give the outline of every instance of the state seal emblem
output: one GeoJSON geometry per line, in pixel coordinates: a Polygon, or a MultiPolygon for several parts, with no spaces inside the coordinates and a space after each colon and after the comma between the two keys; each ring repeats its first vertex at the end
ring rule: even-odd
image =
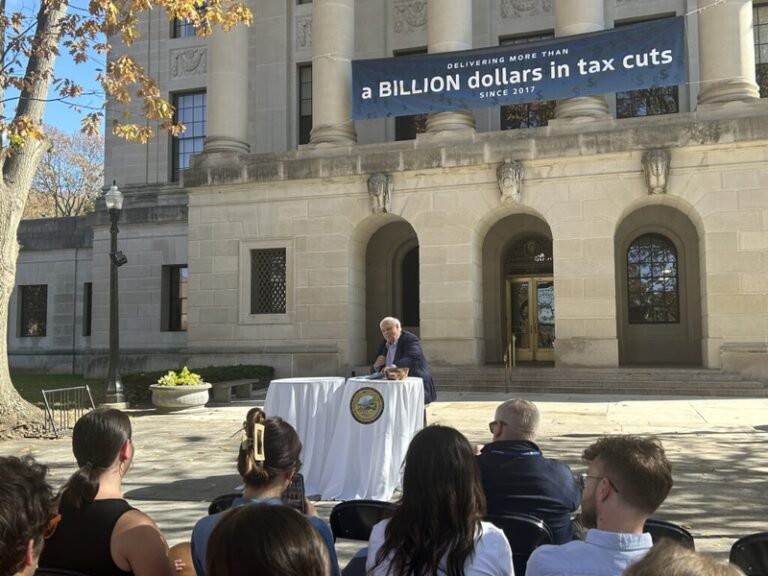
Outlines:
{"type": "Polygon", "coordinates": [[[383,412],[384,408],[384,401],[383,397],[379,391],[373,388],[366,387],[358,390],[354,393],[350,401],[350,411],[353,418],[358,422],[362,424],[370,424],[379,419],[383,412]]]}

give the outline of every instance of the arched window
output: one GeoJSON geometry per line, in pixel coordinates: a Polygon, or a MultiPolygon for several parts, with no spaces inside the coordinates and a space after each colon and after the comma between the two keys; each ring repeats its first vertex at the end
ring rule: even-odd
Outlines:
{"type": "Polygon", "coordinates": [[[670,239],[658,234],[646,234],[637,238],[629,247],[627,253],[627,276],[628,320],[630,324],[658,324],[679,322],[679,301],[678,258],[676,249],[670,239]]]}

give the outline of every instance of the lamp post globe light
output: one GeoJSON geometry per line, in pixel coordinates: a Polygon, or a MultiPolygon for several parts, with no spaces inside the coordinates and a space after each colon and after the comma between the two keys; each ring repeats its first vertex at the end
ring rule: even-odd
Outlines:
{"type": "Polygon", "coordinates": [[[119,322],[118,299],[118,268],[127,262],[125,255],[117,249],[118,222],[123,203],[123,196],[114,180],[112,185],[104,196],[111,224],[110,229],[110,294],[109,353],[108,378],[107,392],[108,400],[112,402],[124,402],[123,388],[119,368],[119,322]]]}

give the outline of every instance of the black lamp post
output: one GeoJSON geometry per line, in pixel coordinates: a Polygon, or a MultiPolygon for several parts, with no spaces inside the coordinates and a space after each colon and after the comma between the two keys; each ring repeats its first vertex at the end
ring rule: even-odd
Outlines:
{"type": "Polygon", "coordinates": [[[109,361],[107,394],[110,400],[116,402],[124,402],[123,388],[119,370],[119,322],[118,299],[118,268],[128,261],[123,253],[117,250],[118,221],[123,202],[123,197],[114,180],[111,188],[104,194],[106,206],[109,212],[110,222],[110,236],[111,240],[110,249],[110,306],[109,341],[109,361]]]}

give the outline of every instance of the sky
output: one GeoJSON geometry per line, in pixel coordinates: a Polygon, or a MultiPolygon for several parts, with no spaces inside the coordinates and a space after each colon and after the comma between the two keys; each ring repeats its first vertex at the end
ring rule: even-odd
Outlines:
{"type": "MultiPolygon", "coordinates": [[[[46,108],[44,119],[45,124],[54,126],[67,133],[74,133],[80,130],[80,120],[94,110],[90,108],[101,108],[103,97],[100,86],[95,80],[98,69],[104,69],[104,57],[94,53],[88,62],[76,65],[63,48],[62,53],[57,59],[55,66],[55,76],[62,78],[69,78],[82,85],[85,93],[97,91],[98,95],[83,96],[76,102],[82,107],[79,111],[73,107],[63,102],[49,102],[46,108]]],[[[34,13],[37,9],[38,4],[37,0],[7,0],[6,13],[21,11],[25,13],[34,13]]],[[[87,2],[81,0],[77,2],[70,2],[72,9],[78,9],[78,4],[87,6],[87,2]]],[[[8,88],[5,95],[6,99],[15,97],[19,94],[8,88]]],[[[53,93],[51,98],[56,98],[57,94],[53,93]]],[[[13,105],[9,102],[9,112],[13,105]]]]}
{"type": "MultiPolygon", "coordinates": [[[[85,96],[77,101],[82,106],[80,111],[64,103],[58,102],[49,102],[46,108],[44,120],[45,124],[54,126],[67,133],[74,133],[80,130],[80,120],[92,111],[90,108],[101,108],[103,97],[100,86],[96,81],[97,69],[103,68],[104,63],[91,60],[82,64],[75,64],[68,55],[62,54],[57,60],[55,70],[56,76],[73,79],[83,86],[84,92],[97,91],[98,95],[85,96]]],[[[102,122],[102,135],[105,130],[102,122]]]]}

